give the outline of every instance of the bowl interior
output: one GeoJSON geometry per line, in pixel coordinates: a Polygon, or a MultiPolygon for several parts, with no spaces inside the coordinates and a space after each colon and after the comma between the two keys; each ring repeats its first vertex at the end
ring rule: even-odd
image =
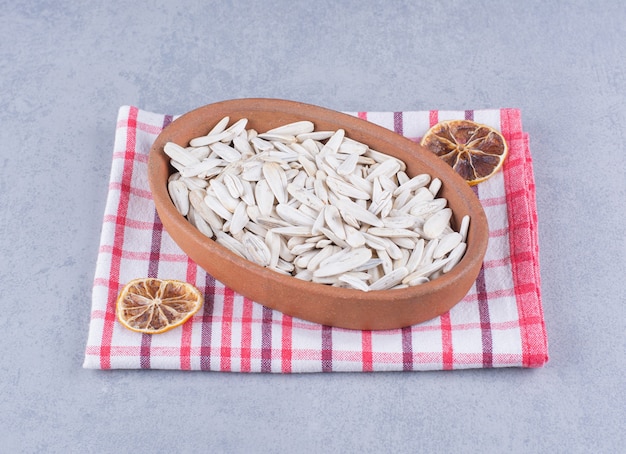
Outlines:
{"type": "Polygon", "coordinates": [[[481,205],[471,188],[444,162],[417,144],[391,131],[355,117],[313,105],[276,99],[239,99],[202,106],[178,118],[162,131],[150,150],[148,177],[156,208],[166,230],[185,253],[210,274],[225,285],[254,301],[292,316],[322,324],[355,329],[392,329],[419,323],[443,314],[463,298],[474,282],[482,264],[488,241],[488,229],[486,217],[481,205]],[[231,124],[241,118],[248,118],[248,127],[260,132],[295,121],[310,120],[315,124],[316,130],[346,130],[346,136],[369,145],[373,149],[397,157],[406,163],[408,176],[426,173],[443,181],[440,197],[445,197],[454,214],[451,222],[456,229],[466,213],[471,219],[465,256],[452,271],[426,284],[403,289],[366,292],[307,282],[272,271],[241,258],[202,234],[178,213],[167,192],[167,179],[174,170],[162,148],[169,140],[185,147],[191,139],[206,134],[223,116],[229,116],[231,124]]]}

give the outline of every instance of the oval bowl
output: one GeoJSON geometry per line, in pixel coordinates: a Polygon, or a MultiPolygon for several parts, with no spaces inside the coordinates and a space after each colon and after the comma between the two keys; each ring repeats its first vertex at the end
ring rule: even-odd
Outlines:
{"type": "Polygon", "coordinates": [[[488,228],[486,216],[478,199],[468,184],[440,159],[414,142],[394,132],[353,116],[309,104],[277,99],[249,98],[224,101],[200,107],[179,117],[163,130],[154,143],[150,151],[148,168],[149,183],[156,208],[165,229],[184,252],[209,274],[231,289],[256,302],[291,316],[320,324],[351,329],[373,330],[394,329],[421,323],[447,312],[465,296],[475,281],[483,261],[488,241],[488,228]],[[240,257],[202,234],[177,211],[167,192],[167,179],[174,170],[163,150],[165,143],[171,141],[185,147],[192,138],[204,135],[224,116],[230,116],[231,123],[241,118],[248,118],[247,128],[253,128],[260,132],[294,121],[311,120],[317,130],[345,130],[346,136],[369,145],[373,149],[402,159],[406,163],[408,176],[424,173],[440,178],[443,184],[439,195],[446,198],[454,214],[451,222],[456,230],[464,214],[471,217],[465,256],[452,270],[428,283],[408,288],[366,292],[304,281],[272,271],[240,257]]]}

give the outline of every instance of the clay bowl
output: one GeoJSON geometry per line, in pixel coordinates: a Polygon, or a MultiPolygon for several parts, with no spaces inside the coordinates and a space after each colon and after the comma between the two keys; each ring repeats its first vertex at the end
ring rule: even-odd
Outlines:
{"type": "Polygon", "coordinates": [[[207,105],[196,109],[178,118],[162,131],[150,150],[148,176],[156,208],[165,229],[186,254],[207,272],[225,285],[256,302],[294,317],[326,325],[352,329],[382,330],[399,328],[427,321],[448,311],[465,296],[478,275],[488,243],[488,227],[485,214],[477,198],[466,182],[441,160],[415,143],[393,132],[363,120],[342,113],[303,103],[273,99],[238,99],[207,105]],[[177,212],[167,192],[166,183],[169,175],[174,172],[163,149],[165,143],[171,141],[186,147],[190,139],[206,134],[223,116],[230,116],[231,123],[241,118],[249,119],[248,128],[253,128],[260,132],[291,122],[307,119],[314,122],[317,130],[333,130],[344,128],[346,136],[367,144],[372,148],[401,159],[406,163],[409,177],[424,172],[441,179],[443,183],[440,196],[445,197],[454,214],[452,222],[455,230],[464,215],[469,214],[471,219],[467,242],[468,246],[464,258],[452,271],[426,284],[403,289],[363,292],[359,290],[339,288],[304,281],[272,271],[241,258],[202,234],[177,212]]]}

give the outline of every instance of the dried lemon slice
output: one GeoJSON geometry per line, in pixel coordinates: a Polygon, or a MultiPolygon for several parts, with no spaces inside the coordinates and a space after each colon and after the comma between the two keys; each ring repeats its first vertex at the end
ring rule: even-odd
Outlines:
{"type": "Polygon", "coordinates": [[[430,150],[446,162],[463,178],[471,185],[475,185],[487,179],[496,173],[502,165],[508,153],[508,146],[503,136],[494,128],[468,120],[451,120],[438,123],[428,130],[421,141],[421,145],[430,150]]]}
{"type": "Polygon", "coordinates": [[[200,309],[204,301],[204,297],[197,288],[190,284],[174,280],[163,280],[152,278],[140,278],[128,282],[117,297],[116,310],[117,316],[122,325],[133,331],[151,334],[156,334],[165,332],[183,324],[200,309]]]}

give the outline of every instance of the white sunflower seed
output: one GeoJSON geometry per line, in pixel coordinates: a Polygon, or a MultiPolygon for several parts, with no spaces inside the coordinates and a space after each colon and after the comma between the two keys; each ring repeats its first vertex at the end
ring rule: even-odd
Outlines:
{"type": "Polygon", "coordinates": [[[452,210],[449,208],[444,208],[435,213],[425,221],[423,228],[424,235],[429,239],[433,239],[439,237],[443,232],[446,227],[449,223],[452,215],[452,210]]]}
{"type": "Polygon", "coordinates": [[[180,170],[180,174],[185,177],[192,177],[204,174],[213,169],[218,168],[224,167],[227,162],[219,158],[207,158],[193,165],[189,165],[180,170]]]}
{"type": "Polygon", "coordinates": [[[312,235],[311,230],[311,226],[283,226],[279,227],[275,227],[271,229],[278,234],[288,236],[302,236],[309,237],[312,235]]]}
{"type": "MultiPolygon", "coordinates": [[[[254,220],[249,220],[246,224],[244,228],[249,231],[261,237],[265,238],[267,235],[269,231],[268,229],[253,221],[254,220]]],[[[232,220],[231,223],[232,225],[232,220]]]]}
{"type": "Polygon", "coordinates": [[[414,216],[399,214],[394,216],[388,216],[383,219],[384,227],[392,229],[410,229],[414,227],[417,221],[414,216]]]}
{"type": "Polygon", "coordinates": [[[414,205],[409,211],[411,215],[418,217],[427,217],[443,209],[447,204],[447,200],[443,198],[438,198],[428,201],[420,202],[414,205]]]}
{"type": "Polygon", "coordinates": [[[322,141],[327,139],[331,137],[334,133],[334,131],[310,131],[312,132],[297,134],[296,137],[299,142],[303,143],[307,141],[322,141]]]}
{"type": "Polygon", "coordinates": [[[403,279],[403,283],[405,283],[409,286],[414,286],[424,284],[430,281],[429,277],[419,275],[421,276],[414,276],[409,279],[406,279],[408,278],[403,279]]]}
{"type": "Polygon", "coordinates": [[[284,220],[289,223],[293,225],[304,225],[311,226],[315,223],[315,219],[305,215],[298,209],[294,208],[290,205],[283,203],[278,203],[275,208],[278,215],[284,220]]]}
{"type": "Polygon", "coordinates": [[[324,145],[321,151],[323,153],[331,153],[336,154],[343,140],[346,132],[342,129],[337,129],[333,134],[327,141],[324,145]]]}
{"type": "Polygon", "coordinates": [[[452,268],[458,264],[463,257],[465,253],[467,244],[464,242],[460,243],[449,253],[448,258],[449,260],[442,270],[444,274],[452,270],[452,268]]]}
{"type": "Polygon", "coordinates": [[[381,219],[366,209],[360,206],[352,201],[348,199],[337,199],[335,204],[341,211],[351,215],[356,219],[372,226],[379,227],[385,226],[381,219]]]}
{"type": "Polygon", "coordinates": [[[214,144],[230,137],[232,137],[231,131],[222,131],[218,133],[211,133],[204,136],[201,136],[190,140],[189,144],[193,147],[200,147],[214,144]]]}
{"type": "Polygon", "coordinates": [[[209,131],[207,135],[212,135],[220,133],[224,131],[227,127],[229,122],[230,122],[230,117],[228,116],[224,116],[220,121],[216,123],[214,127],[209,131]]]}
{"type": "Polygon", "coordinates": [[[204,190],[193,190],[189,192],[189,199],[190,203],[197,215],[203,218],[211,227],[215,231],[222,230],[223,226],[223,219],[212,210],[209,207],[204,200],[206,193],[204,190]]]}
{"type": "Polygon", "coordinates": [[[216,237],[215,241],[219,244],[225,247],[243,258],[247,258],[246,250],[242,243],[230,235],[221,231],[221,230],[214,231],[216,237]]]}
{"type": "Polygon", "coordinates": [[[314,257],[312,257],[307,266],[308,269],[312,271],[316,270],[319,267],[320,263],[332,255],[338,252],[341,248],[331,243],[318,250],[318,251],[314,257]]]}
{"type": "Polygon", "coordinates": [[[404,267],[400,267],[393,270],[374,282],[368,287],[370,291],[380,290],[384,290],[389,289],[401,283],[408,274],[408,270],[404,267]]]}
{"type": "Polygon", "coordinates": [[[316,196],[314,192],[303,188],[298,187],[294,184],[288,184],[287,187],[287,192],[297,200],[306,205],[319,212],[321,210],[326,206],[320,198],[316,196]]]}
{"type": "Polygon", "coordinates": [[[260,133],[257,137],[264,140],[272,142],[278,142],[288,144],[296,142],[296,137],[292,135],[276,133],[267,132],[265,133],[260,133]]]}
{"type": "Polygon", "coordinates": [[[323,228],[320,228],[320,232],[333,242],[335,244],[343,248],[349,249],[348,248],[350,247],[348,243],[343,239],[337,236],[331,229],[325,227],[321,227],[323,228]]]}
{"type": "Polygon", "coordinates": [[[337,168],[337,173],[343,176],[348,175],[353,173],[356,167],[358,160],[359,156],[356,154],[350,154],[337,168]]]}
{"type": "Polygon", "coordinates": [[[247,134],[243,133],[236,136],[233,140],[233,147],[240,153],[242,157],[252,157],[255,153],[249,141],[248,142],[247,134]]]}
{"type": "Polygon", "coordinates": [[[391,258],[386,249],[382,249],[376,251],[378,258],[381,259],[381,266],[383,271],[383,275],[390,274],[393,270],[393,262],[391,258]]]}
{"type": "MultiPolygon", "coordinates": [[[[354,272],[370,271],[371,270],[378,267],[382,264],[382,260],[379,258],[372,258],[366,262],[362,265],[354,268],[353,271],[354,272]]],[[[374,274],[370,274],[370,276],[374,277],[374,274]]]]}
{"type": "Polygon", "coordinates": [[[272,192],[279,203],[287,203],[287,178],[284,171],[279,164],[271,162],[265,162],[263,165],[263,174],[272,192]]]}
{"type": "Polygon", "coordinates": [[[341,153],[362,155],[368,150],[368,146],[364,144],[344,136],[344,138],[340,146],[338,151],[341,153]]]}
{"type": "Polygon", "coordinates": [[[402,237],[415,238],[419,237],[419,234],[412,230],[401,228],[375,227],[370,227],[367,231],[369,234],[380,237],[402,237]]]}
{"type": "Polygon", "coordinates": [[[264,240],[270,252],[270,260],[268,266],[273,267],[277,267],[280,256],[281,243],[279,235],[270,230],[268,230],[265,235],[264,240]]]}
{"type": "Polygon", "coordinates": [[[342,240],[346,240],[346,233],[344,225],[338,208],[332,205],[326,205],[324,209],[324,218],[327,226],[334,232],[336,236],[342,240]]]}
{"type": "Polygon", "coordinates": [[[230,163],[235,162],[241,159],[241,153],[234,148],[222,142],[217,142],[210,145],[211,150],[218,156],[225,161],[230,163]]]}
{"type": "Polygon", "coordinates": [[[261,214],[265,216],[270,216],[272,212],[275,200],[274,195],[269,186],[267,179],[262,179],[256,183],[254,190],[255,199],[258,206],[261,214]]]}
{"type": "Polygon", "coordinates": [[[188,215],[189,207],[189,190],[184,182],[180,180],[173,180],[168,183],[168,191],[171,199],[180,214],[184,216],[188,215]]]}
{"type": "Polygon", "coordinates": [[[344,228],[346,236],[345,240],[351,247],[355,248],[364,246],[366,241],[364,235],[358,230],[352,226],[348,225],[345,225],[344,228]]]}
{"type": "Polygon", "coordinates": [[[436,197],[442,185],[441,179],[437,178],[433,178],[428,188],[431,193],[432,193],[434,197],[436,197]]]}
{"type": "Polygon", "coordinates": [[[401,165],[397,159],[388,159],[377,165],[372,167],[373,170],[367,175],[366,180],[372,181],[376,178],[382,175],[390,177],[396,173],[401,169],[401,165]]]}
{"type": "Polygon", "coordinates": [[[345,273],[364,264],[371,258],[372,254],[371,250],[366,248],[357,248],[355,249],[351,249],[346,252],[343,250],[338,253],[332,255],[324,260],[320,265],[312,274],[316,277],[327,277],[345,273]]]}
{"type": "Polygon", "coordinates": [[[310,262],[315,256],[318,252],[315,248],[311,250],[308,250],[303,252],[296,257],[293,261],[294,266],[299,269],[307,269],[310,262]]]}
{"type": "Polygon", "coordinates": [[[299,121],[287,124],[268,130],[267,133],[278,134],[283,134],[296,136],[304,134],[311,133],[314,131],[314,123],[310,121],[299,121]]]}
{"type": "Polygon", "coordinates": [[[419,239],[416,243],[410,255],[406,265],[407,268],[411,273],[415,271],[419,265],[421,261],[425,243],[424,239],[419,239]]]}
{"type": "Polygon", "coordinates": [[[187,217],[191,224],[195,226],[199,231],[209,238],[213,237],[213,231],[209,224],[200,216],[193,206],[190,206],[188,212],[187,217]]]}
{"type": "Polygon", "coordinates": [[[225,173],[223,179],[226,187],[230,195],[234,198],[240,198],[244,193],[244,188],[242,183],[240,179],[235,175],[231,173],[225,173]]]}
{"type": "Polygon", "coordinates": [[[459,229],[459,233],[460,233],[462,237],[462,241],[465,242],[467,241],[467,236],[469,228],[470,218],[467,214],[462,219],[461,224],[459,229]]]}
{"type": "Polygon", "coordinates": [[[212,179],[210,182],[210,188],[215,196],[226,209],[232,213],[233,213],[235,209],[239,203],[239,199],[233,197],[230,193],[225,184],[217,179],[212,179]]]}
{"type": "Polygon", "coordinates": [[[242,239],[242,243],[245,249],[247,258],[252,261],[264,267],[270,265],[272,256],[269,248],[261,238],[250,232],[245,232],[242,239]]]}
{"type": "Polygon", "coordinates": [[[207,193],[204,199],[205,204],[218,215],[224,219],[230,221],[232,218],[232,212],[225,208],[220,201],[215,195],[207,193]]]}
{"type": "Polygon", "coordinates": [[[326,180],[327,187],[338,195],[342,195],[350,198],[357,199],[369,200],[372,196],[367,192],[363,191],[339,178],[329,176],[326,180]]]}
{"type": "Polygon", "coordinates": [[[249,221],[250,220],[247,214],[246,209],[247,205],[242,201],[240,201],[234,211],[231,221],[229,230],[233,235],[241,232],[249,221]]]}
{"type": "Polygon", "coordinates": [[[190,153],[184,148],[177,144],[173,142],[167,142],[164,146],[164,151],[170,158],[186,167],[188,166],[192,166],[200,162],[197,158],[190,153]]]}
{"type": "Polygon", "coordinates": [[[363,291],[369,291],[369,287],[367,282],[354,273],[344,273],[336,278],[341,282],[346,283],[349,287],[363,291]]]}
{"type": "Polygon", "coordinates": [[[293,227],[291,224],[281,219],[271,216],[267,216],[261,215],[257,217],[256,222],[262,226],[268,229],[275,229],[281,227],[293,227]]]}
{"type": "Polygon", "coordinates": [[[451,232],[441,237],[438,245],[433,254],[433,259],[438,259],[443,257],[446,255],[462,242],[462,234],[455,232],[451,232]]]}
{"type": "Polygon", "coordinates": [[[423,251],[421,260],[418,266],[419,267],[431,264],[433,260],[434,251],[438,244],[439,240],[436,238],[429,241],[425,246],[423,251]]]}
{"type": "Polygon", "coordinates": [[[406,283],[413,279],[413,278],[422,276],[429,277],[434,273],[439,270],[443,268],[450,259],[446,258],[444,259],[438,259],[427,265],[422,266],[418,267],[415,271],[406,277],[404,283],[406,283]]]}
{"type": "Polygon", "coordinates": [[[414,238],[402,237],[392,237],[390,238],[401,250],[402,251],[410,251],[414,248],[416,243],[416,239],[414,238]]]}
{"type": "Polygon", "coordinates": [[[314,192],[317,197],[326,205],[329,201],[329,196],[325,181],[325,173],[319,170],[316,174],[316,179],[314,183],[314,192]]]}

